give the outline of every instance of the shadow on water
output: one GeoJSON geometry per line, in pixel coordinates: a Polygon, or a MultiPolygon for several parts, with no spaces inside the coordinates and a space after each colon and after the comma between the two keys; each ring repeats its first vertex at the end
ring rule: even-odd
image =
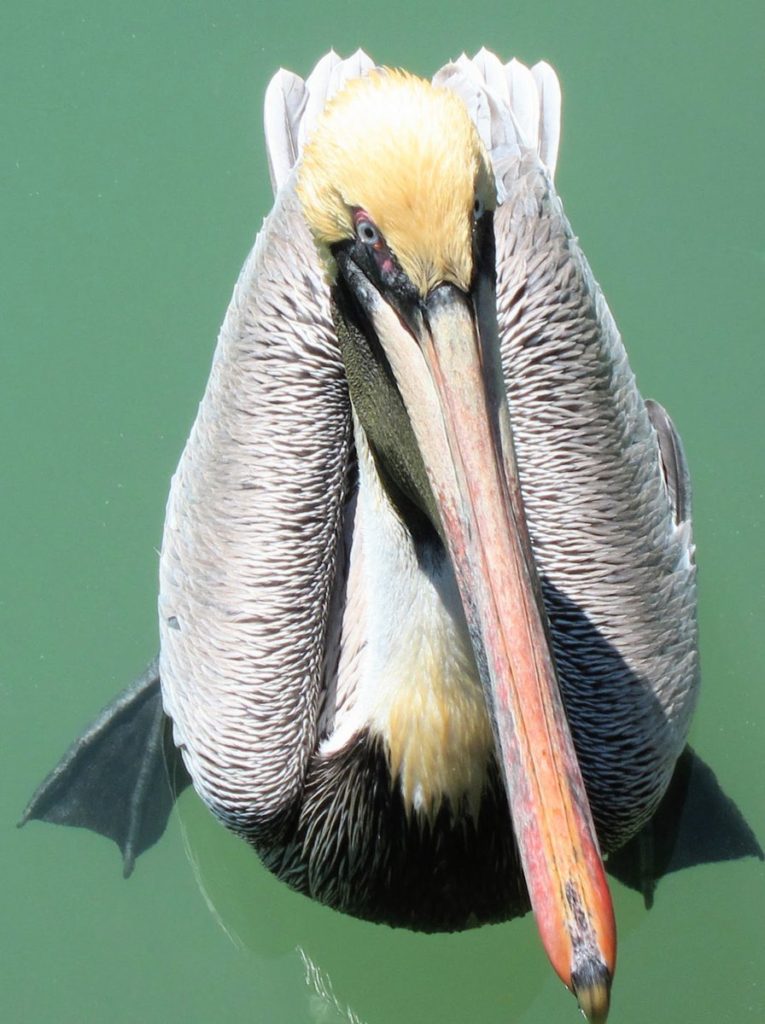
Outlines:
{"type": "Polygon", "coordinates": [[[622,789],[630,799],[619,809],[628,816],[640,813],[638,792],[645,803],[651,792],[625,770],[624,761],[637,755],[634,764],[638,769],[646,734],[624,729],[623,707],[642,706],[642,714],[652,723],[651,741],[660,745],[668,730],[664,712],[649,682],[633,672],[618,649],[603,636],[584,611],[549,581],[542,582],[559,675],[567,681],[566,705],[570,720],[585,723],[599,717],[607,726],[594,747],[572,727],[577,753],[585,775],[602,846],[607,850],[616,847],[605,860],[609,874],[643,895],[646,906],[650,908],[660,878],[684,868],[753,856],[763,860],[763,851],[758,840],[733,801],[722,790],[713,771],[689,745],[681,753],[663,797],[642,828],[625,843],[613,843],[612,836],[625,821],[612,810],[618,804],[616,791],[622,789]],[[605,815],[596,803],[598,796],[587,775],[607,778],[610,770],[612,796],[605,800],[605,815]],[[634,793],[629,790],[632,782],[637,783],[634,793]]]}
{"type": "Polygon", "coordinates": [[[736,860],[747,857],[765,858],[759,841],[734,802],[722,790],[713,771],[690,747],[686,747],[678,762],[669,788],[655,814],[643,829],[624,846],[607,858],[607,869],[611,875],[642,894],[647,908],[652,907],[659,880],[668,874],[703,864],[736,860]]]}

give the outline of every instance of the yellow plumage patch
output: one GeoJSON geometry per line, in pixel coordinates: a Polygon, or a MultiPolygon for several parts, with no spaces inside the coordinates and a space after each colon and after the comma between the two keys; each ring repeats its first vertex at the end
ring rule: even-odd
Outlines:
{"type": "Polygon", "coordinates": [[[328,105],[306,145],[298,179],[298,194],[313,236],[322,249],[354,235],[352,208],[360,207],[369,214],[414,285],[424,296],[439,282],[451,282],[467,290],[473,271],[472,224],[476,197],[487,209],[495,205],[494,185],[488,156],[461,100],[449,91],[401,71],[377,70],[366,77],[351,81],[328,105]]]}
{"type": "Polygon", "coordinates": [[[477,818],[486,781],[489,758],[493,745],[491,729],[482,692],[471,663],[460,665],[440,651],[431,651],[427,657],[413,658],[407,683],[395,692],[387,708],[387,718],[380,715],[376,724],[387,744],[391,775],[400,785],[405,806],[432,815],[438,812],[444,798],[450,799],[454,811],[464,808],[477,818]]]}

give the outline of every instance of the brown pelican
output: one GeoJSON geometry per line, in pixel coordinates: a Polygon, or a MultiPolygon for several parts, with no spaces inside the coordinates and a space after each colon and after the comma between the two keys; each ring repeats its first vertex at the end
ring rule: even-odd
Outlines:
{"type": "MultiPolygon", "coordinates": [[[[296,889],[353,915],[426,930],[464,928],[534,910],[548,957],[591,1021],[605,1021],[615,960],[613,914],[599,854],[622,846],[654,814],[684,746],[697,691],[696,591],[687,471],[679,438],[663,408],[640,397],[613,319],[566,219],[553,185],[559,130],[560,89],[549,66],[506,65],[485,51],[442,68],[431,84],[405,73],[374,69],[361,53],[347,63],[326,57],[306,83],[282,71],[266,96],[266,127],[276,202],[241,273],[220,335],[211,376],[169,496],[160,567],[160,687],[174,742],[198,793],[225,825],[249,841],[272,870],[296,889]]],[[[157,680],[151,672],[90,731],[93,748],[115,722],[152,718],[155,740],[163,730],[147,701],[157,680]]]]}

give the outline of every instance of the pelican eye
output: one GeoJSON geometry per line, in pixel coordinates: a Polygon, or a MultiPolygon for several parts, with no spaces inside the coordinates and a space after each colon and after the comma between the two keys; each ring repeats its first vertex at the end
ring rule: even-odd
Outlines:
{"type": "Polygon", "coordinates": [[[476,196],[473,206],[473,217],[474,221],[478,221],[483,215],[485,211],[485,206],[483,200],[478,196],[476,196]]]}
{"type": "Polygon", "coordinates": [[[368,277],[379,281],[388,287],[400,282],[405,276],[387,244],[383,235],[363,208],[351,207],[355,237],[355,242],[349,239],[347,243],[355,251],[354,260],[368,277]]]}
{"type": "Polygon", "coordinates": [[[377,244],[381,241],[381,236],[379,232],[372,222],[368,220],[362,220],[358,222],[356,229],[358,239],[363,243],[367,245],[373,246],[377,244]]]}

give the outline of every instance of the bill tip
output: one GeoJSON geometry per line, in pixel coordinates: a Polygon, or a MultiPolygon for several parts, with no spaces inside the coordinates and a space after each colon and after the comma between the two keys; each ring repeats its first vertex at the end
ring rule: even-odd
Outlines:
{"type": "Polygon", "coordinates": [[[600,961],[587,963],[572,973],[571,987],[577,999],[580,1008],[584,1016],[590,1024],[605,1024],[608,1016],[610,1002],[611,974],[607,967],[600,961]]]}

